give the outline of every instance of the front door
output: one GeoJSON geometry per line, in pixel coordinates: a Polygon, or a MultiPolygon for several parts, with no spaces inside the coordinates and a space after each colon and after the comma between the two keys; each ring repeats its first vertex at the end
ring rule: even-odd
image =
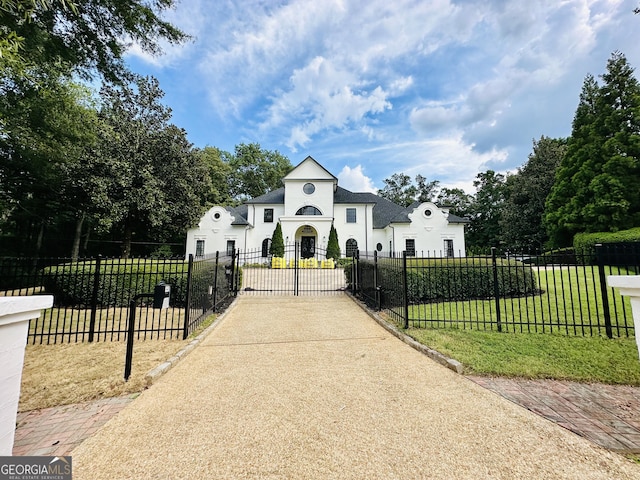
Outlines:
{"type": "Polygon", "coordinates": [[[301,257],[305,259],[308,258],[314,257],[315,253],[315,236],[301,236],[301,257]]]}

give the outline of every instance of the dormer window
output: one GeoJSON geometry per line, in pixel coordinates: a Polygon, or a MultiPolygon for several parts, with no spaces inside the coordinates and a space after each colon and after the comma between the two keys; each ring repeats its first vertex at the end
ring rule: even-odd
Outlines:
{"type": "Polygon", "coordinates": [[[322,215],[322,212],[317,208],[313,206],[305,206],[301,208],[296,212],[296,215],[318,215],[318,216],[322,215]]]}

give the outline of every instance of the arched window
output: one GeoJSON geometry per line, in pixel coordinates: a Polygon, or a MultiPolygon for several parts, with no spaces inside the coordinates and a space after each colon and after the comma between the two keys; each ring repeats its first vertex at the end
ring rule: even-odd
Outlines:
{"type": "Polygon", "coordinates": [[[346,257],[353,257],[358,249],[357,241],[354,239],[348,239],[346,242],[346,257]]]}
{"type": "Polygon", "coordinates": [[[268,257],[271,243],[271,239],[267,238],[263,240],[262,245],[262,257],[268,257]]]}
{"type": "Polygon", "coordinates": [[[317,208],[313,206],[305,206],[301,208],[296,212],[296,215],[322,215],[322,212],[317,208]]]}

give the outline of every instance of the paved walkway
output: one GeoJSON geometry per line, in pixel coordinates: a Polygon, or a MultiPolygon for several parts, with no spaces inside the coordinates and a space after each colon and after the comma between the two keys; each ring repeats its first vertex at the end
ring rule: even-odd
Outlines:
{"type": "MultiPolygon", "coordinates": [[[[390,336],[347,297],[296,298],[243,297],[208,338],[170,372],[74,451],[74,478],[425,478],[640,478],[640,467],[510,402],[439,365],[390,336]]],[[[637,404],[626,404],[628,418],[637,418],[637,404]]],[[[498,386],[496,381],[487,387],[510,392],[514,402],[513,386],[498,386]]],[[[560,405],[568,396],[550,395],[560,405]]],[[[630,391],[637,402],[637,390],[630,391]]]]}
{"type": "Polygon", "coordinates": [[[478,384],[499,394],[505,398],[605,448],[622,453],[640,454],[640,387],[594,384],[583,384],[574,382],[547,380],[534,380],[482,377],[468,377],[478,384]]]}
{"type": "Polygon", "coordinates": [[[14,441],[13,456],[60,456],[67,455],[83,441],[95,433],[108,421],[132,401],[134,397],[117,397],[89,402],[18,413],[16,433],[14,441]]]}

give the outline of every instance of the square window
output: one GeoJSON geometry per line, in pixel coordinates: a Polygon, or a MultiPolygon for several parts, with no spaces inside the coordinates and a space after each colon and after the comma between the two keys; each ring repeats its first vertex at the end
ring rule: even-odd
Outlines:
{"type": "Polygon", "coordinates": [[[356,223],[356,208],[347,208],[346,211],[346,223],[356,223]]]}
{"type": "Polygon", "coordinates": [[[264,223],[273,223],[274,211],[274,209],[272,208],[265,208],[264,211],[264,223]]]}

